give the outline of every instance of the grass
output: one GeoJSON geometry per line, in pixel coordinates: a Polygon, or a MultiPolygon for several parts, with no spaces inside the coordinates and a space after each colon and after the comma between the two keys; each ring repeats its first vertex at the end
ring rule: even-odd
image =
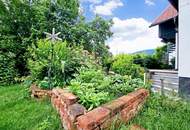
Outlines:
{"type": "Polygon", "coordinates": [[[0,130],[61,130],[61,125],[58,114],[57,113],[52,107],[49,100],[40,101],[35,99],[30,98],[30,96],[27,88],[22,86],[23,85],[14,85],[12,86],[6,86],[4,87],[0,86],[0,130]]]}
{"type": "Polygon", "coordinates": [[[139,125],[146,129],[147,130],[190,130],[190,103],[188,103],[184,101],[176,101],[158,96],[159,95],[151,95],[141,112],[130,122],[129,123],[127,126],[123,125],[122,124],[120,128],[117,129],[122,130],[128,130],[130,125],[134,124],[139,125]]]}
{"type": "MultiPolygon", "coordinates": [[[[20,85],[12,85],[14,86],[0,87],[0,130],[61,130],[61,125],[58,114],[52,107],[48,100],[41,101],[30,98],[27,88],[20,85]]],[[[120,128],[113,128],[113,130],[128,130],[132,124],[140,125],[147,130],[190,130],[190,103],[182,101],[175,101],[155,95],[151,95],[141,112],[130,122],[129,122],[127,126],[122,124],[120,128]]]]}

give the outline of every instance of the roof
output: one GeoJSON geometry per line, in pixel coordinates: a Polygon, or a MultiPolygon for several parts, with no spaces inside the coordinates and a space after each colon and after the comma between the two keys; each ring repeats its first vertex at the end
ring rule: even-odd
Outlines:
{"type": "Polygon", "coordinates": [[[178,2],[179,4],[178,0],[169,0],[169,1],[178,11],[178,2]]]}
{"type": "Polygon", "coordinates": [[[152,23],[150,27],[158,25],[172,19],[178,16],[178,11],[171,5],[170,4],[168,8],[167,6],[167,9],[163,11],[163,12],[160,16],[156,18],[154,22],[152,23]]]}

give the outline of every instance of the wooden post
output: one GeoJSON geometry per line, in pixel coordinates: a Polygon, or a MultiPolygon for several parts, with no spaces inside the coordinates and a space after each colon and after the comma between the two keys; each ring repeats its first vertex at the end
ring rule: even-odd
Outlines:
{"type": "Polygon", "coordinates": [[[160,79],[161,81],[161,95],[164,96],[164,79],[160,79]]]}
{"type": "Polygon", "coordinates": [[[147,77],[146,73],[144,73],[144,85],[146,85],[146,77],[147,77]]]}

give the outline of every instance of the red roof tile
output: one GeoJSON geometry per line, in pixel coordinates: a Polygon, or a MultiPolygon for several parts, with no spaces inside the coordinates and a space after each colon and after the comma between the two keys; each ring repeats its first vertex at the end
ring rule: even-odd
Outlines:
{"type": "Polygon", "coordinates": [[[169,7],[165,10],[163,12],[159,17],[155,19],[155,20],[151,25],[150,27],[157,25],[158,25],[171,19],[176,17],[177,15],[178,17],[178,13],[176,9],[171,5],[169,5],[169,7]]]}

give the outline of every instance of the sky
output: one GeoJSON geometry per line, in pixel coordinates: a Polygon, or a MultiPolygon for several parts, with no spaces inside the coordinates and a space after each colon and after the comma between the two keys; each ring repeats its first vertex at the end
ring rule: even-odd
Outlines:
{"type": "Polygon", "coordinates": [[[161,39],[158,38],[158,27],[149,28],[149,27],[156,17],[158,17],[164,9],[166,9],[168,5],[169,4],[167,0],[80,0],[81,7],[82,13],[86,16],[87,20],[89,20],[93,19],[96,14],[97,14],[106,19],[112,19],[114,23],[110,30],[114,33],[112,37],[106,41],[106,44],[110,47],[110,51],[115,55],[115,54],[124,53],[132,53],[143,50],[149,49],[153,49],[159,46],[162,46],[161,39]]]}

